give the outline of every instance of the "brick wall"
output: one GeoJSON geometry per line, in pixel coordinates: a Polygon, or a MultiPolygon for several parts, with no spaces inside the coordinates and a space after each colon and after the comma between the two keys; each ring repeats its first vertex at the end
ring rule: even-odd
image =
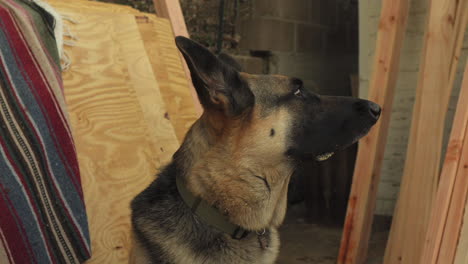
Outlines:
{"type": "Polygon", "coordinates": [[[254,0],[251,17],[242,21],[239,27],[241,38],[239,46],[242,51],[270,51],[272,55],[268,61],[269,74],[281,74],[302,78],[307,87],[324,94],[349,94],[349,74],[357,72],[357,47],[353,49],[353,45],[357,46],[357,37],[353,39],[341,41],[342,46],[332,47],[329,40],[333,34],[337,35],[336,14],[339,0],[254,0]]]}
{"type": "MultiPolygon", "coordinates": [[[[409,19],[400,62],[400,70],[396,90],[388,139],[385,154],[378,194],[376,214],[385,215],[392,215],[394,210],[403,171],[409,132],[417,82],[420,57],[423,44],[423,39],[429,0],[412,0],[411,3],[409,19]]],[[[363,98],[367,97],[368,88],[376,40],[376,35],[382,0],[362,0],[359,7],[360,32],[359,61],[360,93],[363,98]]],[[[445,129],[445,146],[448,139],[461,82],[461,77],[468,53],[468,41],[465,37],[461,59],[449,107],[445,129]]]]}
{"type": "Polygon", "coordinates": [[[258,50],[267,50],[285,52],[297,51],[298,52],[310,52],[312,46],[315,48],[321,44],[321,36],[326,23],[320,19],[321,0],[255,0],[253,3],[253,10],[251,18],[242,21],[241,30],[242,39],[240,43],[241,49],[258,50]],[[306,29],[308,34],[303,34],[306,29]]]}

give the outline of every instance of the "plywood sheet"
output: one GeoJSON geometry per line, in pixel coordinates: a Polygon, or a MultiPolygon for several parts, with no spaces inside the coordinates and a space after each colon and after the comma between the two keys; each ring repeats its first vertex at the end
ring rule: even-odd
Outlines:
{"type": "MultiPolygon", "coordinates": [[[[178,50],[175,45],[174,36],[170,23],[167,19],[159,18],[153,14],[140,12],[126,6],[80,0],[75,3],[70,1],[49,0],[54,7],[58,9],[61,13],[68,15],[79,23],[81,21],[68,12],[87,14],[93,14],[128,13],[135,14],[135,18],[137,22],[141,37],[144,42],[144,47],[152,66],[153,72],[167,108],[167,112],[165,118],[170,120],[175,130],[176,136],[181,143],[187,131],[193,123],[199,116],[201,111],[196,107],[200,104],[195,104],[190,89],[190,82],[186,77],[185,69],[178,50]]],[[[141,98],[145,100],[146,96],[141,98]]]]}
{"type": "Polygon", "coordinates": [[[148,57],[150,61],[168,112],[166,116],[171,122],[175,130],[178,140],[182,141],[187,131],[199,115],[194,105],[190,91],[188,88],[189,83],[186,78],[184,69],[177,49],[175,45],[174,38],[170,23],[167,19],[158,18],[154,15],[147,14],[143,16],[137,16],[138,25],[148,57]]]}
{"type": "MultiPolygon", "coordinates": [[[[168,112],[162,98],[160,91],[160,87],[154,75],[150,60],[146,52],[144,44],[142,39],[134,16],[117,16],[114,20],[118,29],[118,42],[120,43],[122,55],[126,61],[131,79],[133,88],[140,103],[144,117],[152,136],[150,139],[156,141],[163,140],[162,136],[170,142],[173,142],[169,150],[175,151],[178,145],[174,131],[174,129],[169,121],[168,112]]],[[[165,66],[160,64],[161,69],[165,66]]]]}
{"type": "Polygon", "coordinates": [[[158,95],[157,88],[149,63],[143,54],[142,43],[138,44],[136,23],[133,15],[96,15],[76,13],[72,15],[80,22],[70,27],[80,37],[76,47],[66,47],[72,61],[71,69],[63,74],[65,93],[71,120],[83,182],[83,187],[89,222],[93,255],[89,263],[127,263],[131,245],[130,232],[130,214],[129,203],[133,197],[149,184],[159,166],[169,161],[178,144],[169,121],[164,118],[165,109],[161,99],[158,95]],[[142,95],[147,96],[145,100],[138,100],[142,95]],[[152,106],[147,105],[148,101],[152,101],[152,106]],[[149,110],[154,116],[148,115],[149,110]]]}
{"type": "Polygon", "coordinates": [[[139,14],[139,11],[129,6],[109,3],[105,3],[93,1],[83,0],[44,0],[47,2],[59,11],[63,9],[71,9],[72,12],[77,13],[96,12],[94,13],[103,12],[109,13],[132,14],[139,14]]]}
{"type": "MultiPolygon", "coordinates": [[[[189,37],[182,10],[180,4],[180,0],[153,0],[156,12],[159,17],[168,19],[171,23],[174,32],[176,36],[180,36],[189,37]]],[[[196,91],[194,87],[190,80],[189,86],[194,103],[196,111],[201,114],[203,110],[201,105],[199,102],[196,91]]],[[[183,61],[184,70],[187,79],[191,80],[191,76],[187,64],[183,61]]]]}

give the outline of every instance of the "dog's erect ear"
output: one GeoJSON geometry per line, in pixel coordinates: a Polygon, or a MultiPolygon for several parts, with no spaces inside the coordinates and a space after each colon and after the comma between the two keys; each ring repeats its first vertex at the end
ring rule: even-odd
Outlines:
{"type": "Polygon", "coordinates": [[[234,68],[223,62],[207,49],[199,44],[185,37],[178,36],[175,41],[177,46],[182,53],[190,69],[192,81],[196,90],[200,101],[205,109],[213,110],[215,109],[223,111],[226,115],[231,116],[239,115],[254,104],[254,98],[253,94],[245,81],[241,79],[238,71],[234,68]]]}
{"type": "Polygon", "coordinates": [[[218,56],[218,57],[220,60],[228,65],[229,65],[238,71],[242,71],[242,66],[231,56],[225,53],[220,53],[218,56]]]}

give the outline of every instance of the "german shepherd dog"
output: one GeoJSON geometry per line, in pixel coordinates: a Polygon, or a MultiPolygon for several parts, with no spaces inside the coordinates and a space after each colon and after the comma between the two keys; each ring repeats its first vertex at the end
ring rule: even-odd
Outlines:
{"type": "Polygon", "coordinates": [[[198,43],[183,37],[176,37],[176,44],[189,66],[193,83],[204,111],[200,118],[193,124],[172,160],[159,174],[156,180],[131,202],[134,243],[132,258],[135,263],[193,264],[215,264],[274,263],[277,257],[280,243],[277,229],[284,220],[286,210],[288,184],[295,167],[302,161],[312,159],[324,160],[335,152],[353,143],[366,134],[379,118],[381,110],[378,105],[370,101],[347,97],[321,96],[304,89],[301,79],[277,75],[252,75],[241,71],[238,62],[226,55],[216,56],[198,43]]]}

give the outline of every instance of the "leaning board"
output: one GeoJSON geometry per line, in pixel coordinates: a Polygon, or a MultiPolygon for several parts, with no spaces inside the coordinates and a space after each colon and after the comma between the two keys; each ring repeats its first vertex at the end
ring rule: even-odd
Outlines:
{"type": "Polygon", "coordinates": [[[348,203],[347,213],[345,221],[338,260],[339,264],[363,264],[367,256],[368,244],[370,238],[379,180],[384,154],[398,73],[400,55],[403,43],[410,2],[406,0],[383,0],[382,5],[381,16],[380,16],[373,70],[369,90],[369,99],[381,105],[382,109],[381,118],[368,135],[360,141],[356,162],[351,190],[348,203]]]}
{"type": "Polygon", "coordinates": [[[163,163],[169,161],[178,144],[169,120],[164,118],[165,109],[142,45],[136,38],[140,36],[134,32],[137,26],[133,15],[99,15],[75,13],[70,8],[67,13],[79,22],[69,27],[79,38],[75,47],[66,47],[72,61],[71,69],[63,74],[65,94],[69,110],[83,182],[83,187],[89,222],[93,255],[89,263],[127,263],[131,244],[130,237],[130,214],[129,203],[134,196],[150,183],[158,167],[163,163]],[[141,95],[146,96],[146,100],[138,100],[141,95]],[[144,105],[152,101],[152,106],[144,105]],[[148,109],[154,111],[150,116],[148,109]],[[155,126],[151,130],[148,124],[155,126]]]}
{"type": "Polygon", "coordinates": [[[168,113],[167,117],[173,125],[176,135],[181,143],[184,138],[186,133],[190,127],[198,117],[199,115],[195,107],[189,87],[189,81],[187,80],[179,52],[175,44],[174,34],[171,27],[170,22],[166,19],[159,18],[152,14],[142,14],[136,16],[137,22],[144,45],[153,69],[154,75],[156,77],[162,97],[166,105],[168,113]]]}
{"type": "Polygon", "coordinates": [[[466,203],[465,213],[463,223],[464,223],[463,228],[460,235],[460,240],[458,246],[454,264],[464,264],[468,263],[468,200],[466,203]]]}
{"type": "Polygon", "coordinates": [[[404,170],[397,204],[393,219],[384,259],[384,264],[409,264],[420,263],[426,233],[433,231],[428,229],[430,217],[439,182],[441,153],[443,138],[443,131],[448,105],[460,54],[464,35],[468,21],[468,1],[436,0],[431,0],[425,34],[423,50],[419,70],[418,85],[416,89],[416,98],[413,109],[412,120],[404,170]]]}

